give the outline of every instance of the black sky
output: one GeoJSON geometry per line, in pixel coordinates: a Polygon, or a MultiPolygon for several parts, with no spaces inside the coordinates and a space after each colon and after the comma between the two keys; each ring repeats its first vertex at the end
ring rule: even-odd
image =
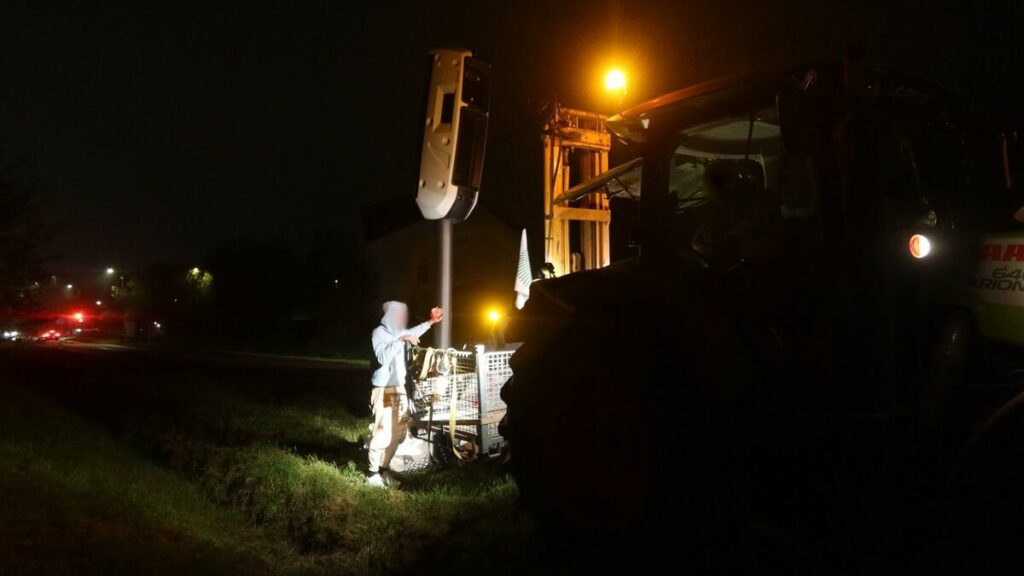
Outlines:
{"type": "Polygon", "coordinates": [[[532,110],[540,99],[554,96],[579,107],[608,108],[597,90],[600,69],[614,59],[631,71],[631,101],[642,99],[696,80],[785,56],[838,52],[850,36],[865,40],[872,55],[961,89],[979,108],[1000,109],[1024,99],[1020,70],[1022,11],[1014,2],[966,3],[960,7],[902,0],[838,3],[802,0],[783,2],[567,0],[556,2],[293,2],[269,10],[250,3],[235,6],[180,3],[35,2],[7,0],[0,5],[0,147],[8,157],[26,162],[53,197],[53,216],[63,227],[55,246],[66,266],[140,266],[159,260],[201,260],[214,243],[246,238],[281,240],[301,251],[318,231],[331,231],[341,242],[355,237],[359,206],[414,191],[423,59],[431,46],[458,45],[473,49],[494,65],[496,85],[483,202],[510,221],[540,207],[538,134],[532,110]]]}

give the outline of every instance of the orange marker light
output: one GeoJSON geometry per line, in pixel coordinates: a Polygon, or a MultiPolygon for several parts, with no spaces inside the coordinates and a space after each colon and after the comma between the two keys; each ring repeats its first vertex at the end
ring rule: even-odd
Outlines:
{"type": "Polygon", "coordinates": [[[917,259],[921,259],[927,257],[931,251],[931,245],[930,241],[926,236],[919,234],[915,234],[910,239],[908,243],[908,248],[912,256],[917,259]]]}

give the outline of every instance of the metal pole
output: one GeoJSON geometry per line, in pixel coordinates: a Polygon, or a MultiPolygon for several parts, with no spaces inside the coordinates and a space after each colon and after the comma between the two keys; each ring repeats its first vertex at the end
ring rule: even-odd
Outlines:
{"type": "Polygon", "coordinates": [[[488,401],[488,369],[484,345],[477,345],[474,347],[475,353],[476,372],[478,388],[478,411],[479,423],[477,427],[477,431],[481,454],[487,456],[490,451],[490,435],[488,432],[489,426],[483,422],[489,417],[490,407],[488,401]]]}
{"type": "Polygon", "coordinates": [[[451,347],[451,329],[454,316],[452,308],[452,221],[448,219],[441,219],[440,224],[440,244],[439,248],[440,256],[440,305],[444,312],[445,320],[438,325],[439,329],[435,335],[436,348],[445,349],[451,347]]]}
{"type": "Polygon", "coordinates": [[[554,129],[550,124],[545,126],[545,132],[543,138],[544,155],[543,160],[544,179],[543,183],[544,195],[544,262],[554,264],[556,260],[554,254],[554,226],[552,201],[553,197],[553,180],[554,176],[552,163],[553,149],[552,135],[550,131],[554,129]]]}

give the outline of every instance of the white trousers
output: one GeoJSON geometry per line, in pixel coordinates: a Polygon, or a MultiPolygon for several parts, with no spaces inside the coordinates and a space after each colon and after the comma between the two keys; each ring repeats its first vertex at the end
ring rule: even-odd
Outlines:
{"type": "Polygon", "coordinates": [[[371,474],[376,473],[382,468],[387,468],[399,445],[405,438],[409,422],[407,396],[404,388],[396,386],[390,387],[374,387],[371,393],[370,402],[374,418],[371,440],[369,444],[369,470],[371,474]]]}

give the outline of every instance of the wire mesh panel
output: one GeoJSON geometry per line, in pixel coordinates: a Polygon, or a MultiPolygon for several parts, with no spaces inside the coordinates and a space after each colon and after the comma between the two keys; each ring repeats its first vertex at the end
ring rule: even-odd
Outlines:
{"type": "Polygon", "coordinates": [[[482,369],[478,374],[478,378],[482,377],[483,381],[481,391],[485,413],[481,414],[482,424],[480,433],[482,449],[487,453],[500,451],[504,444],[504,440],[498,432],[498,422],[504,414],[506,407],[500,396],[502,388],[512,375],[509,362],[513,351],[484,352],[477,358],[482,364],[482,369]]]}
{"type": "Polygon", "coordinates": [[[487,398],[486,403],[490,411],[504,411],[505,405],[500,396],[501,389],[512,375],[509,361],[513,355],[513,351],[502,351],[498,352],[488,352],[483,355],[486,361],[485,373],[486,377],[485,389],[487,398]]]}
{"type": "Polygon", "coordinates": [[[467,437],[474,437],[477,432],[475,422],[479,417],[479,395],[477,381],[475,356],[472,352],[450,351],[435,351],[445,355],[445,359],[434,360],[439,364],[445,364],[441,369],[446,374],[436,374],[416,381],[413,398],[417,419],[430,419],[432,424],[443,425],[451,422],[453,405],[457,432],[467,437]]]}
{"type": "Polygon", "coordinates": [[[481,346],[475,352],[448,350],[421,350],[427,366],[418,368],[412,393],[412,400],[416,419],[428,429],[451,433],[454,424],[454,437],[473,443],[483,454],[499,452],[504,441],[497,432],[497,423],[505,412],[505,406],[500,397],[501,388],[512,374],[507,364],[513,352],[484,352],[481,346]]]}

